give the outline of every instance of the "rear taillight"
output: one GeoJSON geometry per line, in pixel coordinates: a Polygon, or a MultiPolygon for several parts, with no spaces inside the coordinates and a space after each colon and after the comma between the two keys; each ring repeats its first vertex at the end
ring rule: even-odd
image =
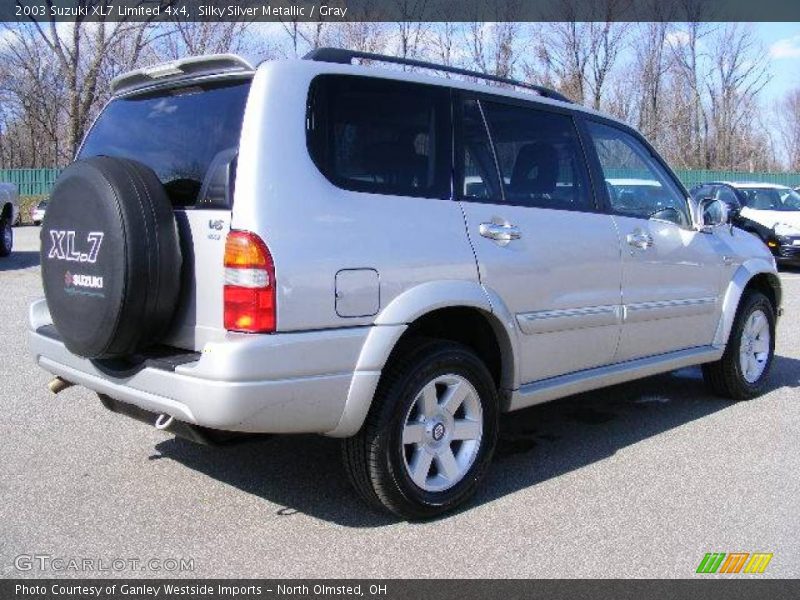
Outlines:
{"type": "Polygon", "coordinates": [[[227,235],[224,260],[225,272],[224,299],[224,325],[227,330],[255,333],[266,333],[276,331],[275,273],[273,259],[265,243],[255,234],[243,231],[232,231],[227,235]]]}

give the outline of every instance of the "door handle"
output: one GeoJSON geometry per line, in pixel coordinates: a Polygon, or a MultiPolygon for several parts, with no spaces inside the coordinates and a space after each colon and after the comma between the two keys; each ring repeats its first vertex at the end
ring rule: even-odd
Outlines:
{"type": "Polygon", "coordinates": [[[637,230],[627,235],[627,241],[630,246],[641,249],[647,249],[654,246],[654,241],[651,235],[645,232],[637,230]]]}
{"type": "Polygon", "coordinates": [[[497,241],[507,242],[521,238],[521,232],[518,227],[511,225],[502,225],[494,223],[481,223],[479,227],[479,232],[481,236],[497,241]]]}

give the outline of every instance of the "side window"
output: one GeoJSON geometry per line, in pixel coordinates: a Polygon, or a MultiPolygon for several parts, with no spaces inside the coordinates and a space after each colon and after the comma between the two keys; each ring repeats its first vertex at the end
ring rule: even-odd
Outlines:
{"type": "Polygon", "coordinates": [[[652,218],[669,221],[683,227],[690,227],[692,223],[686,200],[681,192],[664,169],[651,155],[648,149],[633,136],[617,128],[588,120],[587,125],[601,165],[613,212],[625,216],[648,219],[652,218]]]}
{"type": "Polygon", "coordinates": [[[463,102],[462,107],[461,135],[462,139],[460,150],[462,154],[459,165],[462,173],[460,189],[460,198],[467,200],[493,200],[497,202],[502,202],[502,195],[494,156],[477,100],[469,99],[463,102]]]}
{"type": "Polygon", "coordinates": [[[593,204],[589,188],[585,163],[578,136],[571,117],[563,114],[529,108],[490,102],[481,102],[488,123],[502,180],[506,203],[526,206],[565,210],[593,210],[593,204]]]}
{"type": "Polygon", "coordinates": [[[307,115],[307,143],[312,158],[323,174],[336,185],[344,189],[382,194],[442,198],[450,197],[449,174],[450,137],[449,132],[449,96],[448,91],[430,86],[355,76],[321,75],[313,80],[309,96],[307,115]]]}

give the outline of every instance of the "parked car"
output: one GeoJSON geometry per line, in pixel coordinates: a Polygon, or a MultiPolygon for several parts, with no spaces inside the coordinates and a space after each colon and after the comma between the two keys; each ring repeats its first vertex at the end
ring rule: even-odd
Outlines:
{"type": "Polygon", "coordinates": [[[32,208],[30,217],[33,224],[37,226],[41,224],[43,220],[45,215],[48,202],[47,200],[42,200],[36,205],[32,208]]]}
{"type": "Polygon", "coordinates": [[[13,232],[13,226],[18,222],[19,216],[19,207],[18,190],[16,185],[8,183],[0,183],[0,257],[8,256],[12,252],[14,235],[13,232]]]}
{"type": "Polygon", "coordinates": [[[691,190],[695,200],[708,199],[719,199],[725,203],[734,216],[733,221],[738,227],[759,237],[767,246],[779,262],[790,264],[800,264],[800,193],[787,186],[767,183],[715,182],[696,186],[691,190]]]}
{"type": "Polygon", "coordinates": [[[431,518],[465,503],[489,469],[498,434],[499,415],[568,395],[701,363],[706,383],[718,395],[741,401],[764,392],[773,357],[781,289],[773,258],[760,241],[727,226],[724,204],[712,200],[696,206],[671,170],[642,136],[624,123],[577,105],[546,88],[502,80],[505,86],[453,79],[376,67],[378,63],[397,62],[465,75],[461,69],[334,49],[319,49],[303,59],[252,64],[233,56],[198,57],[133,72],[113,81],[110,100],[86,136],[75,162],[62,173],[51,195],[42,230],[42,273],[45,297],[30,306],[29,339],[37,363],[55,376],[54,392],[75,383],[96,391],[106,407],[198,441],[213,442],[232,432],[315,433],[342,438],[344,465],[355,488],[368,503],[409,519],[431,518]],[[620,171],[627,169],[643,182],[615,194],[620,171]]]}

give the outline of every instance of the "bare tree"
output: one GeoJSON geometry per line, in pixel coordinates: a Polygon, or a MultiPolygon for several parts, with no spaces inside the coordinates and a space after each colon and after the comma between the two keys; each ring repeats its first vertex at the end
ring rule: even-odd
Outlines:
{"type": "Polygon", "coordinates": [[[429,52],[434,61],[446,66],[456,66],[459,61],[459,36],[462,32],[460,24],[448,21],[433,24],[432,31],[431,41],[429,45],[429,52]]]}
{"type": "Polygon", "coordinates": [[[284,32],[287,36],[289,45],[289,51],[284,54],[294,58],[304,55],[307,51],[319,48],[325,45],[331,36],[332,23],[321,18],[315,22],[304,22],[297,19],[283,20],[280,21],[284,32]]]}
{"type": "Polygon", "coordinates": [[[60,73],[49,49],[31,39],[21,38],[7,45],[2,56],[6,71],[3,84],[3,104],[6,127],[23,134],[18,136],[7,135],[6,152],[13,151],[13,160],[9,155],[8,160],[14,163],[52,165],[58,164],[62,158],[62,131],[61,107],[64,102],[64,88],[60,73]]]}
{"type": "Polygon", "coordinates": [[[430,25],[422,20],[428,10],[428,0],[394,0],[399,19],[396,23],[397,27],[398,47],[398,55],[403,58],[409,58],[417,56],[420,52],[430,25]]]}
{"type": "MultiPolygon", "coordinates": [[[[121,41],[150,23],[154,17],[147,17],[145,21],[131,22],[126,20],[110,23],[105,16],[98,17],[96,21],[87,21],[85,16],[77,16],[74,22],[67,24],[58,24],[54,15],[46,23],[32,19],[30,24],[12,29],[18,40],[38,36],[39,43],[43,43],[54,55],[64,81],[66,100],[67,130],[66,148],[69,153],[74,153],[88,126],[97,103],[100,78],[104,61],[116,52],[121,41]]],[[[109,0],[80,0],[79,5],[90,7],[97,5],[109,6],[114,2],[109,0]]],[[[44,0],[48,14],[52,15],[53,0],[44,0]]]]}
{"type": "Polygon", "coordinates": [[[691,22],[686,24],[685,28],[677,31],[670,41],[670,47],[674,64],[678,99],[686,103],[687,113],[681,122],[687,125],[686,145],[691,157],[689,163],[700,168],[710,168],[711,162],[708,143],[710,125],[708,113],[703,100],[703,83],[708,76],[704,63],[706,53],[703,49],[706,40],[713,31],[712,27],[703,22],[691,22]]]}
{"type": "Polygon", "coordinates": [[[514,47],[514,43],[521,26],[516,22],[505,22],[481,23],[473,22],[468,25],[469,47],[471,58],[475,66],[480,72],[502,77],[511,77],[519,59],[519,55],[514,47]]]}
{"type": "Polygon", "coordinates": [[[775,125],[788,170],[796,172],[800,171],[800,89],[796,88],[788,92],[778,106],[776,112],[779,116],[775,125]]]}
{"type": "Polygon", "coordinates": [[[187,56],[230,52],[246,54],[255,49],[256,45],[253,39],[249,34],[253,23],[249,21],[225,22],[218,21],[202,22],[196,22],[174,21],[163,27],[170,33],[163,36],[158,49],[163,59],[175,59],[187,56]]]}
{"type": "Polygon", "coordinates": [[[768,71],[768,56],[756,39],[751,28],[737,23],[726,25],[719,30],[711,50],[711,61],[713,66],[706,81],[712,125],[712,146],[710,150],[713,162],[720,167],[730,169],[748,167],[753,162],[752,151],[746,143],[750,126],[758,110],[756,99],[771,77],[768,71]]]}
{"type": "Polygon", "coordinates": [[[633,45],[634,53],[634,77],[631,83],[637,95],[636,124],[646,137],[654,139],[663,132],[664,92],[665,80],[672,64],[667,41],[672,25],[667,22],[642,23],[638,27],[638,35],[633,45]]]}
{"type": "MultiPolygon", "coordinates": [[[[550,23],[544,30],[539,43],[537,55],[540,64],[543,68],[538,77],[555,86],[563,93],[576,101],[598,109],[602,107],[603,96],[613,70],[626,44],[628,24],[609,21],[589,23],[567,22],[550,23]]],[[[535,72],[536,66],[527,70],[535,72]]]]}

